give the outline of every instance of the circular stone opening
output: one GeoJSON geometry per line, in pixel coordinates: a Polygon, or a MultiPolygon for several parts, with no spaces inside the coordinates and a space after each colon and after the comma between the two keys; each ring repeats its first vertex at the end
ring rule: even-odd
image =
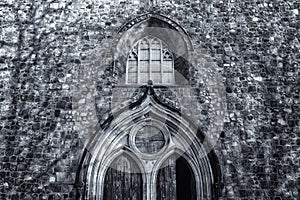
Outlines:
{"type": "Polygon", "coordinates": [[[164,147],[165,143],[165,138],[163,133],[159,128],[152,126],[147,125],[138,130],[138,131],[135,137],[135,144],[138,150],[143,153],[149,154],[153,154],[157,153],[164,147]]]}

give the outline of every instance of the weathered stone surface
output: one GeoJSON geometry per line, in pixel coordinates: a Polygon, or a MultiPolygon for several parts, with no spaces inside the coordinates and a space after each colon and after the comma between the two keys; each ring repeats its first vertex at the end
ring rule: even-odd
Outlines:
{"type": "MultiPolygon", "coordinates": [[[[218,82],[225,85],[227,110],[222,134],[216,147],[223,175],[221,193],[221,199],[299,199],[300,122],[299,75],[300,71],[299,14],[300,4],[295,1],[274,0],[256,1],[217,0],[205,1],[158,1],[153,7],[138,1],[76,1],[66,0],[58,2],[21,0],[16,2],[5,0],[0,3],[0,118],[0,199],[76,199],[74,192],[76,180],[75,176],[86,137],[92,134],[87,127],[89,122],[103,122],[111,116],[111,109],[128,99],[133,98],[135,89],[131,88],[112,90],[117,81],[112,65],[113,60],[109,45],[122,25],[147,12],[153,12],[167,16],[183,27],[194,42],[193,46],[203,50],[196,57],[199,62],[205,60],[205,70],[214,63],[212,68],[218,71],[222,76],[218,82]],[[93,96],[87,96],[89,83],[93,83],[98,93],[93,96]],[[99,51],[97,63],[89,64],[93,50],[99,51]],[[80,80],[82,70],[87,74],[88,82],[80,80]],[[73,105],[74,98],[85,100],[73,105]],[[80,95],[72,92],[80,86],[80,95]],[[76,113],[76,106],[80,107],[84,112],[76,113]],[[96,70],[92,67],[102,66],[104,70],[96,70]]],[[[205,77],[202,72],[191,68],[190,72],[194,90],[187,94],[175,88],[172,92],[163,93],[166,102],[175,107],[179,106],[190,108],[186,97],[195,96],[200,103],[198,107],[194,107],[186,114],[194,117],[197,124],[205,133],[213,121],[209,113],[214,109],[211,105],[213,99],[207,89],[212,77],[205,77]],[[180,100],[181,105],[172,97],[173,93],[180,100]]]]}

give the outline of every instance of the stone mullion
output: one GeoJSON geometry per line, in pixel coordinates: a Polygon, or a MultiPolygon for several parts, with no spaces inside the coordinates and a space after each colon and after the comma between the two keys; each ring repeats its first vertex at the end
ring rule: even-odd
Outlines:
{"type": "Polygon", "coordinates": [[[149,63],[148,67],[149,71],[149,80],[152,80],[152,71],[151,67],[152,61],[151,63],[152,59],[152,44],[149,39],[148,43],[149,41],[149,63]]]}
{"type": "Polygon", "coordinates": [[[163,84],[163,48],[161,40],[160,43],[160,62],[161,76],[161,84],[163,84]]]}
{"type": "Polygon", "coordinates": [[[140,82],[140,62],[141,64],[140,60],[141,58],[140,54],[141,50],[140,45],[141,41],[139,42],[138,43],[138,53],[137,51],[138,55],[138,60],[137,75],[137,84],[141,83],[140,82]]]}
{"type": "Polygon", "coordinates": [[[146,195],[146,200],[151,200],[151,196],[153,195],[151,195],[153,191],[152,192],[151,185],[151,173],[147,173],[146,176],[146,185],[145,183],[146,187],[145,189],[146,195]]]}
{"type": "Polygon", "coordinates": [[[129,83],[128,80],[129,66],[129,61],[130,63],[129,59],[129,55],[127,58],[126,65],[125,78],[125,83],[128,84],[129,83]]]}
{"type": "Polygon", "coordinates": [[[174,58],[172,54],[171,53],[170,51],[171,58],[172,72],[172,77],[173,75],[172,79],[173,78],[172,82],[173,82],[174,85],[175,83],[175,71],[174,67],[175,69],[174,64],[174,58]]]}

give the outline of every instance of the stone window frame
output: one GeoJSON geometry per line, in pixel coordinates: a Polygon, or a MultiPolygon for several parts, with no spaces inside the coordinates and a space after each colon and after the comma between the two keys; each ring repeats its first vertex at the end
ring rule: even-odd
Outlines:
{"type": "Polygon", "coordinates": [[[167,46],[165,42],[158,38],[153,36],[146,36],[138,40],[130,51],[127,56],[126,65],[126,74],[125,81],[126,85],[143,85],[148,83],[148,80],[152,80],[155,85],[175,85],[174,57],[174,56],[170,51],[167,46]],[[155,65],[153,65],[154,62],[158,62],[157,69],[158,67],[158,71],[154,70],[155,65]],[[159,51],[159,58],[155,58],[155,51],[159,51]],[[141,71],[144,66],[143,63],[146,63],[147,66],[145,71],[141,71]],[[153,80],[155,78],[154,74],[160,77],[153,80]],[[143,79],[143,75],[147,77],[143,79]],[[166,67],[170,68],[167,71],[166,67]],[[165,78],[169,75],[168,79],[165,78]],[[133,70],[131,69],[136,68],[133,70]],[[144,52],[144,54],[141,53],[144,52]]]}

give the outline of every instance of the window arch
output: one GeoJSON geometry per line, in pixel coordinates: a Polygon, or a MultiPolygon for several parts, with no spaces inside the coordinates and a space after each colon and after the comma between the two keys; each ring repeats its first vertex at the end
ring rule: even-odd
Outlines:
{"type": "Polygon", "coordinates": [[[127,57],[126,72],[126,84],[147,84],[148,80],[152,80],[154,84],[175,84],[174,71],[174,61],[173,54],[168,50],[167,46],[164,42],[157,38],[152,36],[146,36],[137,42],[129,53],[127,57]]]}

